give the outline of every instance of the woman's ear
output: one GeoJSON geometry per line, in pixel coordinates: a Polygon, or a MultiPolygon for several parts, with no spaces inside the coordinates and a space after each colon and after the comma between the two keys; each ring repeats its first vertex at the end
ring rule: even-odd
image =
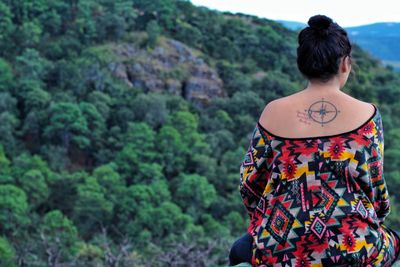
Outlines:
{"type": "Polygon", "coordinates": [[[341,61],[341,68],[342,72],[347,73],[349,73],[351,70],[351,61],[350,56],[344,56],[341,61]]]}
{"type": "Polygon", "coordinates": [[[340,67],[340,74],[339,76],[341,81],[340,82],[341,86],[340,84],[341,89],[346,83],[348,79],[349,75],[351,71],[351,60],[349,56],[345,56],[341,58],[340,67]]]}

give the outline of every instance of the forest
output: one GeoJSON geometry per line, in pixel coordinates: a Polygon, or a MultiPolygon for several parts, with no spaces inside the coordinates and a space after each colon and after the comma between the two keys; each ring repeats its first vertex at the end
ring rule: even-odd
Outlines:
{"type": "MultiPolygon", "coordinates": [[[[239,193],[239,168],[248,146],[251,133],[265,105],[272,100],[302,90],[307,83],[296,68],[297,33],[271,20],[243,14],[223,13],[196,6],[185,0],[0,0],[0,159],[0,266],[106,267],[137,266],[227,266],[229,250],[233,242],[245,232],[249,219],[239,193]]],[[[400,172],[397,168],[400,164],[400,74],[354,45],[353,57],[354,69],[344,90],[354,97],[377,104],[382,114],[385,134],[385,176],[391,198],[392,209],[386,223],[400,230],[400,172]]]]}

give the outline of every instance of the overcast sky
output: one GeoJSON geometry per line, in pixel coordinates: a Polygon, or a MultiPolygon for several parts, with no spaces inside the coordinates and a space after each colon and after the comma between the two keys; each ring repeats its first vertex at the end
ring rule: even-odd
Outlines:
{"type": "Polygon", "coordinates": [[[285,20],[296,21],[306,23],[311,16],[317,14],[323,14],[329,16],[341,26],[346,27],[363,25],[378,22],[400,22],[400,0],[307,0],[217,0],[190,0],[195,5],[200,6],[204,6],[221,11],[229,11],[233,13],[238,12],[254,15],[274,20],[285,20]]]}

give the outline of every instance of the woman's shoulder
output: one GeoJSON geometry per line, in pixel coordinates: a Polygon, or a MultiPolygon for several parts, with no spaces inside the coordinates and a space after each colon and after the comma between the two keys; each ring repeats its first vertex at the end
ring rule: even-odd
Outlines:
{"type": "MultiPolygon", "coordinates": [[[[293,105],[293,103],[299,102],[303,102],[307,99],[312,101],[312,96],[306,96],[302,95],[302,92],[298,92],[293,94],[275,99],[267,103],[263,110],[263,114],[272,113],[277,111],[281,112],[284,109],[288,107],[293,105]]],[[[366,111],[370,113],[374,112],[374,106],[377,107],[377,105],[371,102],[367,102],[353,97],[347,94],[343,93],[338,99],[343,105],[354,107],[352,108],[366,111]]],[[[322,98],[324,97],[319,97],[322,98]]]]}
{"type": "Polygon", "coordinates": [[[336,134],[353,130],[371,119],[381,119],[377,105],[372,103],[366,102],[344,94],[337,97],[324,96],[326,97],[307,96],[299,94],[294,94],[271,101],[267,103],[258,120],[260,125],[270,133],[274,133],[278,136],[297,137],[305,136],[303,137],[330,135],[336,134]],[[320,115],[325,111],[325,115],[320,115]],[[314,116],[311,119],[310,115],[314,116]]]}

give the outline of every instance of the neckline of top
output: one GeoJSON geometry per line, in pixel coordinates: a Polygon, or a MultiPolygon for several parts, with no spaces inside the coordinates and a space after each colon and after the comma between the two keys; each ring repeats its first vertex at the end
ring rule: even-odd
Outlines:
{"type": "Polygon", "coordinates": [[[343,135],[346,135],[357,131],[372,121],[378,113],[378,109],[376,105],[372,103],[370,103],[374,108],[374,113],[366,121],[356,128],[348,131],[336,134],[327,135],[321,136],[301,137],[285,137],[274,134],[269,131],[262,126],[259,120],[257,121],[257,125],[270,136],[274,137],[275,139],[296,140],[302,140],[319,139],[335,137],[343,135]]]}

